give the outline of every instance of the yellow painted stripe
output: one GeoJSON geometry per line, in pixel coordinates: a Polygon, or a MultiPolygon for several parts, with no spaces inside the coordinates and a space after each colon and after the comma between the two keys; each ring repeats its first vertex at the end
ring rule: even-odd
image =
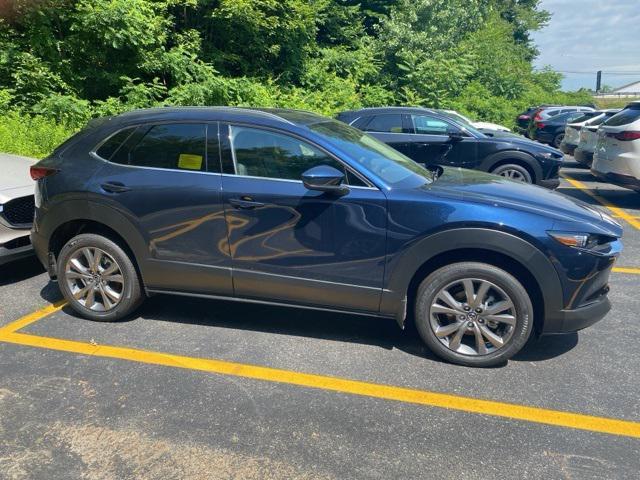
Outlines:
{"type": "Polygon", "coordinates": [[[553,410],[446,394],[325,376],[210,359],[197,358],[121,347],[98,345],[88,343],[16,333],[3,335],[2,341],[16,344],[93,356],[126,360],[148,364],[187,369],[331,391],[362,396],[441,408],[537,423],[636,438],[640,438],[640,423],[553,410]]]}
{"type": "Polygon", "coordinates": [[[613,267],[613,272],[623,273],[640,275],[640,268],[622,267],[613,267]]]}
{"type": "Polygon", "coordinates": [[[612,212],[616,217],[624,220],[635,228],[640,230],[640,220],[626,212],[622,208],[611,205],[608,201],[599,195],[593,192],[583,183],[570,177],[569,175],[563,174],[563,178],[569,182],[574,187],[579,189],[593,198],[606,208],[612,212]]]}
{"type": "Polygon", "coordinates": [[[61,309],[66,305],[66,301],[62,300],[49,305],[41,309],[27,315],[1,328],[0,329],[0,339],[5,334],[12,333],[25,327],[61,309]]]}

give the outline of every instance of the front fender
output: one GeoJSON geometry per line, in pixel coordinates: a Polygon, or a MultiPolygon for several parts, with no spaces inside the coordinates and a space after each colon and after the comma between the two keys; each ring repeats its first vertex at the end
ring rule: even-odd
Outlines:
{"type": "Polygon", "coordinates": [[[508,257],[520,264],[529,271],[538,284],[545,300],[545,314],[562,309],[562,287],[557,272],[548,257],[532,244],[510,233],[483,228],[457,228],[436,233],[419,240],[392,262],[392,270],[388,276],[387,285],[382,294],[380,312],[388,316],[395,316],[402,325],[404,318],[403,312],[405,308],[408,291],[411,281],[423,265],[439,255],[464,249],[475,249],[488,250],[508,257]]]}

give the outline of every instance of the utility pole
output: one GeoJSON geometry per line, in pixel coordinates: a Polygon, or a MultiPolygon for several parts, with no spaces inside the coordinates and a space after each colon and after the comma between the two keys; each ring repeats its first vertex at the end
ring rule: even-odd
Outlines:
{"type": "Polygon", "coordinates": [[[600,69],[598,72],[597,70],[596,87],[596,94],[600,92],[601,88],[602,72],[600,69]]]}

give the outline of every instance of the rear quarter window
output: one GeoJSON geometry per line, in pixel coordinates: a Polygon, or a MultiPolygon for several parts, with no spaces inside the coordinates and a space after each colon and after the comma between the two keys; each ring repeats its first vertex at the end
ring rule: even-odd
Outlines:
{"type": "Polygon", "coordinates": [[[621,126],[630,124],[640,119],[640,106],[636,106],[629,108],[627,108],[616,114],[607,120],[603,125],[612,126],[621,126]]]}

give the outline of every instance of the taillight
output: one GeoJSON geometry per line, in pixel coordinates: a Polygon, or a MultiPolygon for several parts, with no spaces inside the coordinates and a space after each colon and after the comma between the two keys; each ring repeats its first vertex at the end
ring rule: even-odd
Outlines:
{"type": "Polygon", "coordinates": [[[544,123],[536,122],[536,128],[540,129],[544,129],[545,128],[545,124],[544,123]]]}
{"type": "Polygon", "coordinates": [[[518,119],[523,120],[529,120],[530,118],[530,116],[528,115],[520,115],[518,118],[518,119]]]}
{"type": "Polygon", "coordinates": [[[640,131],[624,131],[626,132],[612,133],[607,133],[607,136],[614,138],[621,141],[631,141],[640,139],[640,131]]]}
{"type": "Polygon", "coordinates": [[[58,172],[58,170],[53,168],[34,165],[30,167],[30,175],[33,180],[36,181],[40,179],[54,174],[58,172]]]}
{"type": "Polygon", "coordinates": [[[534,117],[534,121],[538,121],[543,119],[542,118],[540,111],[536,112],[534,117]]]}

